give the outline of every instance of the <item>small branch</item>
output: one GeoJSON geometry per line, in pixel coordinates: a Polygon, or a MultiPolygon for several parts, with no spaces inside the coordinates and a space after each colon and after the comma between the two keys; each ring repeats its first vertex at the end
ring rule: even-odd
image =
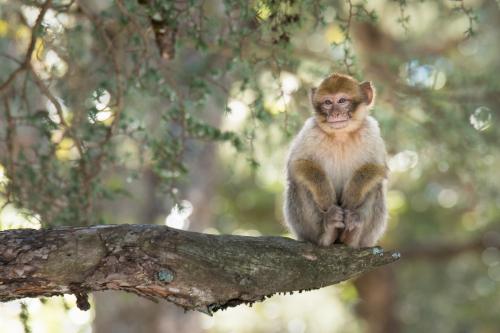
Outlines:
{"type": "MultiPolygon", "coordinates": [[[[169,16],[165,13],[155,13],[160,17],[156,17],[150,13],[149,15],[151,26],[155,36],[155,40],[161,57],[166,60],[174,59],[175,55],[175,45],[177,37],[178,31],[178,27],[174,24],[175,20],[171,17],[162,17],[165,16],[169,16]]],[[[146,8],[152,9],[153,2],[149,0],[139,0],[138,2],[146,8]]],[[[177,12],[177,16],[184,10],[179,10],[174,7],[170,10],[177,12]]],[[[202,5],[200,5],[200,10],[201,12],[202,5]]]]}
{"type": "Polygon", "coordinates": [[[212,235],[190,232],[152,225],[118,225],[114,226],[74,227],[36,230],[28,229],[12,230],[0,232],[0,302],[26,297],[43,297],[72,293],[77,295],[82,308],[89,307],[85,297],[89,292],[104,290],[123,290],[151,299],[165,299],[189,310],[196,310],[209,314],[215,311],[240,304],[261,301],[274,294],[315,289],[338,283],[380,266],[396,261],[400,257],[398,252],[385,252],[380,248],[353,249],[341,245],[330,248],[320,248],[311,244],[280,237],[249,237],[229,235],[212,235]]]}
{"type": "Polygon", "coordinates": [[[344,46],[344,53],[343,62],[346,70],[348,74],[352,74],[352,68],[351,70],[352,64],[348,62],[351,60],[350,49],[351,38],[350,33],[352,19],[354,14],[353,11],[353,4],[351,0],[347,0],[346,2],[347,2],[349,8],[347,21],[344,28],[345,37],[344,46]]]}
{"type": "Polygon", "coordinates": [[[44,17],[47,11],[51,7],[52,0],[47,0],[43,5],[40,10],[40,12],[31,31],[31,38],[24,60],[17,69],[12,72],[7,79],[7,80],[0,84],[0,92],[1,92],[8,88],[17,76],[18,75],[30,67],[32,55],[34,51],[36,44],[37,33],[41,26],[44,17]]]}
{"type": "Polygon", "coordinates": [[[397,21],[401,26],[406,34],[408,34],[409,30],[409,24],[410,16],[407,15],[406,11],[407,7],[407,3],[406,0],[394,0],[392,1],[398,2],[400,15],[397,21]]]}
{"type": "Polygon", "coordinates": [[[471,8],[467,8],[465,5],[464,0],[453,0],[453,1],[458,3],[458,6],[454,9],[456,10],[463,13],[467,18],[468,22],[468,27],[466,31],[464,33],[466,38],[468,38],[472,37],[475,33],[474,27],[477,22],[477,17],[474,13],[473,9],[471,8]]]}

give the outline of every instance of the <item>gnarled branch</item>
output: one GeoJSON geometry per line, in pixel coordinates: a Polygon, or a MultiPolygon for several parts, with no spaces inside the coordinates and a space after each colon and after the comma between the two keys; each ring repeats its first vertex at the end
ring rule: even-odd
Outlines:
{"type": "Polygon", "coordinates": [[[7,301],[19,298],[50,296],[71,293],[76,295],[80,307],[85,309],[89,306],[86,297],[88,292],[113,289],[128,291],[154,300],[165,299],[185,308],[208,313],[231,306],[259,301],[276,293],[315,289],[334,284],[398,259],[399,252],[385,252],[380,248],[354,249],[339,245],[329,248],[320,248],[311,244],[280,237],[250,237],[230,235],[213,235],[190,232],[155,225],[110,225],[112,226],[72,227],[39,230],[27,229],[12,230],[0,232],[0,301],[7,301]]]}

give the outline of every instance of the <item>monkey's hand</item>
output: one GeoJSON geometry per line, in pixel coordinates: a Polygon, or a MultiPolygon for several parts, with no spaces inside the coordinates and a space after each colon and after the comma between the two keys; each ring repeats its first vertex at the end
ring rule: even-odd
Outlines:
{"type": "Polygon", "coordinates": [[[341,229],[345,229],[344,218],[344,210],[340,207],[336,205],[332,205],[324,214],[323,219],[323,232],[319,240],[319,245],[324,246],[329,246],[334,243],[337,239],[340,233],[341,229]]]}
{"type": "Polygon", "coordinates": [[[360,215],[357,211],[348,209],[344,209],[344,220],[345,228],[342,232],[340,236],[340,242],[347,245],[355,247],[359,246],[358,245],[359,237],[361,233],[362,220],[360,215]]]}
{"type": "Polygon", "coordinates": [[[345,225],[345,230],[348,231],[352,231],[355,229],[360,227],[362,222],[360,214],[356,211],[348,209],[343,209],[344,215],[344,219],[343,221],[345,225]]]}
{"type": "Polygon", "coordinates": [[[334,228],[343,228],[345,227],[344,222],[344,209],[336,205],[333,205],[324,213],[323,222],[325,226],[330,226],[334,228]]]}

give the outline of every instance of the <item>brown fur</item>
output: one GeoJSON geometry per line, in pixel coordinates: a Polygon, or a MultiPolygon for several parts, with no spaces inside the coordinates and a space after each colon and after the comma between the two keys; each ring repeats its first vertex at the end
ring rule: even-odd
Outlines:
{"type": "Polygon", "coordinates": [[[366,195],[379,183],[387,176],[387,168],[383,165],[368,163],[356,170],[356,171],[348,182],[342,195],[342,205],[346,207],[355,208],[361,205],[365,199],[366,195]]]}
{"type": "Polygon", "coordinates": [[[319,209],[325,213],[335,201],[335,193],[324,173],[318,165],[309,160],[300,159],[295,161],[291,165],[291,171],[294,176],[296,181],[300,183],[307,188],[312,195],[314,200],[317,204],[319,209]]]}
{"type": "Polygon", "coordinates": [[[327,94],[334,92],[339,92],[341,91],[358,99],[361,95],[361,89],[357,81],[350,76],[336,73],[334,73],[323,80],[317,89],[316,94],[318,97],[327,94]]]}
{"type": "Polygon", "coordinates": [[[386,223],[385,194],[385,180],[387,172],[385,146],[380,134],[376,120],[368,115],[369,109],[373,104],[375,93],[371,83],[359,83],[346,75],[334,74],[323,81],[311,97],[316,116],[309,119],[292,144],[289,154],[287,166],[287,187],[285,199],[285,221],[298,238],[327,246],[339,240],[353,247],[374,245],[384,231],[386,223]],[[345,95],[351,102],[345,107],[341,106],[340,111],[333,108],[334,112],[351,112],[348,125],[340,129],[331,127],[326,119],[331,112],[319,104],[325,96],[335,99],[345,95]]]}

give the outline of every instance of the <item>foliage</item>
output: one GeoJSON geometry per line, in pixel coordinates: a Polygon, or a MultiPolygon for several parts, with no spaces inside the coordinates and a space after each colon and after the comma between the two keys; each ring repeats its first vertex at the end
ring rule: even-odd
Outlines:
{"type": "MultiPolygon", "coordinates": [[[[108,206],[121,199],[141,200],[137,182],[153,171],[160,192],[169,195],[170,204],[185,197],[183,190],[194,176],[189,158],[208,142],[217,142],[223,180],[219,182],[213,203],[218,229],[226,233],[245,228],[267,233],[283,230],[268,221],[280,218],[281,172],[288,142],[309,114],[307,90],[332,71],[347,72],[358,78],[374,80],[378,93],[374,116],[379,120],[390,156],[391,180],[390,200],[391,222],[385,241],[388,246],[467,241],[494,232],[500,215],[498,130],[499,88],[498,42],[500,31],[500,11],[498,1],[403,1],[241,0],[171,1],[149,0],[83,1],[2,1],[0,11],[0,184],[1,197],[6,210],[15,205],[22,213],[41,220],[42,225],[80,225],[115,221],[108,206]]],[[[399,317],[407,332],[427,330],[449,332],[470,328],[494,331],[497,324],[492,304],[498,297],[500,255],[493,248],[482,254],[455,258],[438,267],[423,262],[398,268],[399,317]],[[443,305],[459,299],[460,306],[443,305]]]]}

